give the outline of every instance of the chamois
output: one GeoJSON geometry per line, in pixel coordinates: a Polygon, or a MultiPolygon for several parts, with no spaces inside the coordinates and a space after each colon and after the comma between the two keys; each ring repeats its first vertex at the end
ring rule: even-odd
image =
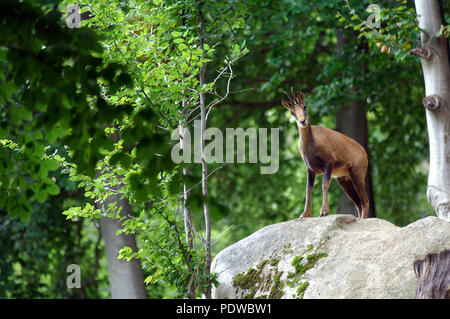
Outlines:
{"type": "Polygon", "coordinates": [[[298,148],[307,168],[307,183],[305,209],[299,218],[311,217],[311,197],[314,185],[315,178],[317,174],[323,174],[322,193],[323,191],[323,202],[319,216],[327,216],[329,212],[328,199],[328,190],[331,177],[337,178],[339,185],[353,202],[357,208],[359,218],[368,218],[369,202],[365,190],[365,177],[368,165],[368,158],[365,149],[357,142],[353,139],[339,132],[320,126],[311,126],[309,120],[304,99],[304,94],[299,91],[295,97],[291,87],[291,95],[285,93],[289,99],[289,102],[284,99],[281,101],[283,106],[291,112],[295,119],[297,124],[300,137],[299,138],[298,148]]]}

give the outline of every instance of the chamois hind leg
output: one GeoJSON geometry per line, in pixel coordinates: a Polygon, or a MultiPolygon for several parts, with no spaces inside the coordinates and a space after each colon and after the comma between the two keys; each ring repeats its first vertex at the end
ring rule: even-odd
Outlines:
{"type": "Polygon", "coordinates": [[[365,187],[365,178],[366,168],[360,168],[356,167],[350,169],[350,174],[352,181],[354,187],[359,197],[361,204],[360,209],[358,209],[358,214],[360,218],[364,219],[368,217],[369,203],[368,198],[366,194],[365,187]]]}
{"type": "Polygon", "coordinates": [[[360,217],[360,213],[362,209],[361,204],[361,202],[358,194],[353,185],[353,183],[350,177],[344,176],[346,177],[341,177],[337,178],[337,180],[340,186],[346,194],[352,201],[356,207],[358,213],[358,217],[360,217]]]}

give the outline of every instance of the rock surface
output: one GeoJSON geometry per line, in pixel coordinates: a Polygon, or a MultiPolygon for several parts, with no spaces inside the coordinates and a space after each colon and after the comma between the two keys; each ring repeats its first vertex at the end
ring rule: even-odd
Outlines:
{"type": "Polygon", "coordinates": [[[219,286],[213,290],[213,298],[414,298],[416,283],[413,265],[416,260],[423,259],[428,253],[437,253],[450,248],[450,224],[436,217],[427,217],[401,228],[379,218],[359,220],[351,215],[331,215],[326,217],[318,218],[298,219],[267,226],[221,251],[212,262],[212,271],[218,273],[219,286]]]}

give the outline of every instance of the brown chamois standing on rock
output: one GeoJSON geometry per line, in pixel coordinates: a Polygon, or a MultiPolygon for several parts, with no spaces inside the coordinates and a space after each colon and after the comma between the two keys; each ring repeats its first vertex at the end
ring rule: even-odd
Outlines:
{"type": "Polygon", "coordinates": [[[295,97],[291,87],[291,96],[285,92],[289,99],[289,102],[282,98],[282,105],[289,110],[294,117],[298,127],[300,137],[299,139],[298,148],[307,168],[307,183],[305,208],[300,218],[311,217],[311,197],[314,185],[316,174],[323,174],[322,193],[323,191],[323,202],[319,216],[327,216],[329,212],[328,199],[328,190],[331,177],[337,178],[338,183],[344,191],[353,202],[357,208],[359,218],[368,218],[369,202],[365,190],[365,177],[368,165],[368,158],[365,149],[357,142],[353,139],[339,132],[323,127],[310,125],[306,108],[304,101],[304,94],[299,91],[295,97]]]}

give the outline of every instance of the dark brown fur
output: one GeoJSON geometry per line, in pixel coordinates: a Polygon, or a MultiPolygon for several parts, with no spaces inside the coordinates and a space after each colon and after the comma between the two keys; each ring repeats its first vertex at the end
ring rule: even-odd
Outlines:
{"type": "Polygon", "coordinates": [[[311,216],[311,197],[316,174],[324,174],[322,186],[323,200],[320,216],[325,216],[329,214],[328,199],[328,189],[331,177],[337,178],[339,184],[344,191],[354,203],[358,210],[358,216],[366,219],[368,215],[369,203],[364,186],[364,181],[368,165],[368,160],[367,155],[363,147],[353,139],[339,132],[324,127],[316,126],[311,126],[308,119],[303,93],[298,92],[296,97],[292,96],[288,96],[290,101],[282,100],[282,105],[292,113],[296,120],[300,136],[298,146],[299,151],[304,161],[307,168],[307,184],[305,209],[300,217],[307,217],[311,216]]]}

